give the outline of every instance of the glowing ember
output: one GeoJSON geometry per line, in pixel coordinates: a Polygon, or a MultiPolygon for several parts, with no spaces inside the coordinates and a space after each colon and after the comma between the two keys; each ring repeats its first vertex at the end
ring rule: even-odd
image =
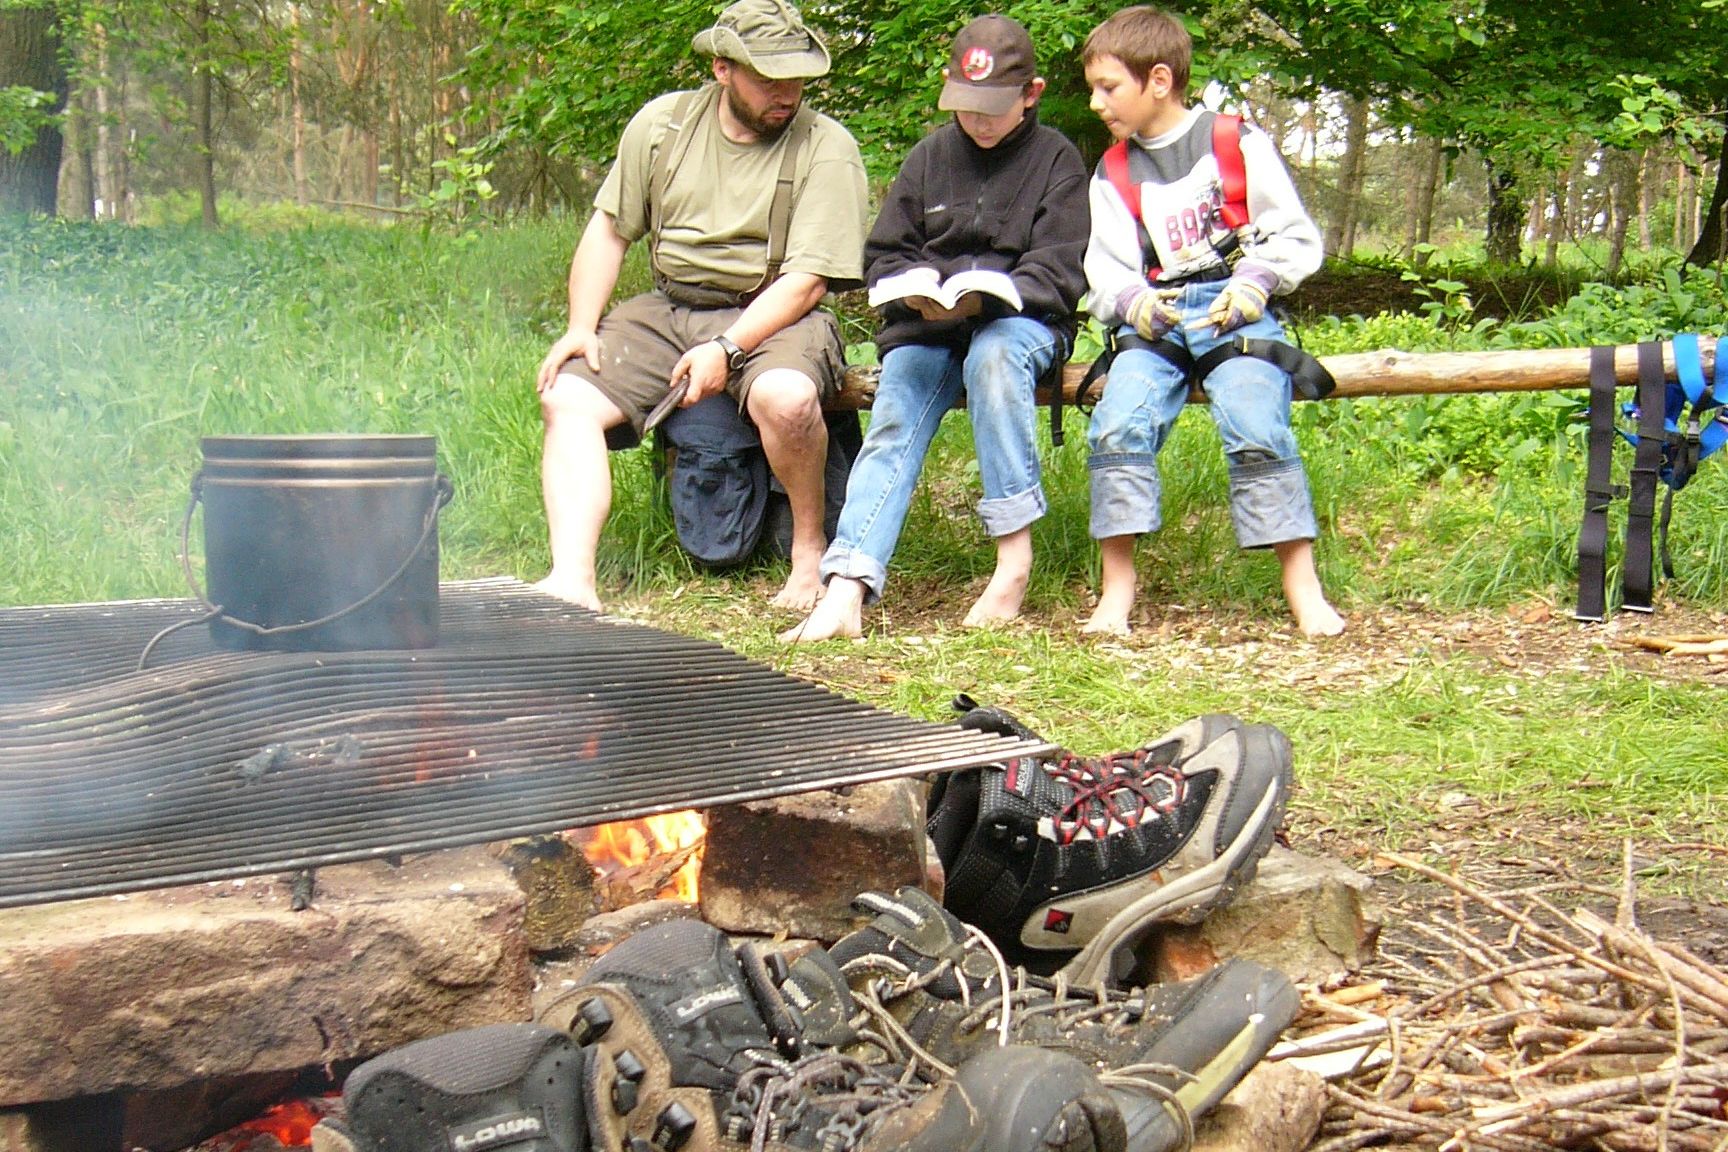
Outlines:
{"type": "Polygon", "coordinates": [[[621,821],[584,830],[580,835],[583,853],[590,863],[604,875],[610,875],[622,869],[640,867],[656,857],[694,848],[689,857],[666,882],[658,894],[690,902],[697,901],[701,852],[700,846],[705,834],[705,824],[700,812],[680,811],[628,821],[621,821]]]}
{"type": "Polygon", "coordinates": [[[310,1146],[312,1129],[324,1112],[306,1099],[296,1099],[272,1106],[259,1116],[238,1126],[235,1131],[248,1132],[271,1136],[283,1147],[297,1147],[310,1146]]]}

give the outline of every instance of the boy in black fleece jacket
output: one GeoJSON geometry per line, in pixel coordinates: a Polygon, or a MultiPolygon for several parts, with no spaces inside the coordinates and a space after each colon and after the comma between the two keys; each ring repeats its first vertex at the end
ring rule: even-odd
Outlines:
{"type": "Polygon", "coordinates": [[[1036,74],[1033,48],[1025,29],[1015,20],[992,14],[974,20],[957,34],[938,107],[956,116],[913,148],[891,187],[865,248],[866,281],[874,288],[891,276],[922,268],[933,282],[973,268],[1002,273],[1011,281],[1020,306],[985,292],[967,292],[950,307],[918,294],[884,304],[877,342],[883,368],[862,449],[853,467],[835,538],[820,563],[826,592],[806,620],[780,637],[789,643],[861,635],[863,605],[877,600],[928,449],[944,414],[965,394],[983,490],[977,514],[998,547],[994,575],[963,621],[973,627],[1015,618],[1032,568],[1031,524],[1046,512],[1036,440],[1035,383],[1066,358],[1072,346],[1076,307],[1087,285],[1081,264],[1089,229],[1087,171],[1076,149],[1060,133],[1037,122],[1036,107],[1046,82],[1036,74]]]}

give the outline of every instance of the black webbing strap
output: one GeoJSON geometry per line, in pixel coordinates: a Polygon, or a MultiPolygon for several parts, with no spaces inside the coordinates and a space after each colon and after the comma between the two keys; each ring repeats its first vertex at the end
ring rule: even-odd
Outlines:
{"type": "Polygon", "coordinates": [[[1625,555],[1623,565],[1624,609],[1649,613],[1652,609],[1655,498],[1666,438],[1665,426],[1666,386],[1661,342],[1645,342],[1638,345],[1638,439],[1630,481],[1625,555]]]}
{"type": "Polygon", "coordinates": [[[1590,390],[1584,508],[1577,549],[1579,581],[1575,620],[1601,622],[1606,619],[1606,551],[1609,508],[1617,493],[1611,481],[1612,456],[1616,435],[1614,426],[1617,385],[1614,347],[1594,346],[1590,352],[1590,390]]]}
{"type": "Polygon", "coordinates": [[[1334,377],[1315,357],[1298,347],[1281,341],[1237,336],[1227,343],[1218,346],[1201,356],[1193,364],[1191,379],[1202,387],[1206,378],[1225,361],[1244,355],[1267,361],[1290,376],[1295,394],[1307,400],[1320,400],[1331,394],[1337,386],[1334,377]]]}
{"type": "Polygon", "coordinates": [[[1158,355],[1182,373],[1189,386],[1203,389],[1205,379],[1224,362],[1242,356],[1251,356],[1271,363],[1289,376],[1296,394],[1307,400],[1322,400],[1334,391],[1336,382],[1329,370],[1316,358],[1301,348],[1280,341],[1238,336],[1195,359],[1181,344],[1168,338],[1151,341],[1132,333],[1113,335],[1110,344],[1089,367],[1077,390],[1074,403],[1078,407],[1084,406],[1094,384],[1107,373],[1110,363],[1119,352],[1139,348],[1158,355]]]}

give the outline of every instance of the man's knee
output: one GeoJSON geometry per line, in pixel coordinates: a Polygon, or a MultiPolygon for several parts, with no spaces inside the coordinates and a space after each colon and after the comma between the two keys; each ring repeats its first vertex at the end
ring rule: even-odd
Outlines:
{"type": "Polygon", "coordinates": [[[816,441],[825,440],[826,432],[819,392],[813,380],[804,373],[788,369],[776,369],[764,373],[752,382],[746,404],[751,418],[762,432],[783,439],[816,441]]]}
{"type": "Polygon", "coordinates": [[[564,371],[556,377],[552,386],[540,393],[540,409],[543,422],[549,431],[575,426],[608,429],[622,423],[625,418],[621,410],[588,380],[572,372],[564,371]]]}

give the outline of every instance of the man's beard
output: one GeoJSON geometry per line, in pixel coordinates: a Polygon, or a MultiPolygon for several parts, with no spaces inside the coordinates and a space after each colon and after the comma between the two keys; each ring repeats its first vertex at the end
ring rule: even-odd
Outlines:
{"type": "Polygon", "coordinates": [[[728,88],[723,91],[730,113],[736,121],[757,136],[760,142],[771,143],[786,131],[795,117],[796,105],[793,114],[780,122],[773,122],[762,119],[744,104],[732,89],[728,88]]]}

